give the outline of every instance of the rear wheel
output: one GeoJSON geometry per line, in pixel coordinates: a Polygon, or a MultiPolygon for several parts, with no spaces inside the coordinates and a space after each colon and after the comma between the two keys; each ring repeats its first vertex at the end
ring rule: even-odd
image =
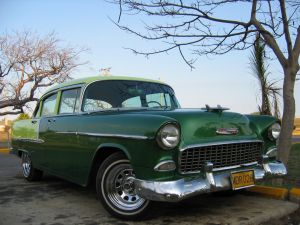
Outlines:
{"type": "Polygon", "coordinates": [[[97,194],[104,206],[110,214],[119,218],[124,219],[130,219],[132,220],[142,218],[145,214],[147,210],[150,206],[150,201],[142,198],[136,194],[135,190],[134,181],[135,175],[133,170],[128,159],[121,153],[114,153],[105,160],[100,167],[97,174],[96,182],[97,194]]]}
{"type": "Polygon", "coordinates": [[[23,152],[22,155],[21,160],[22,158],[22,168],[23,176],[29,181],[36,181],[41,179],[43,174],[43,171],[37,169],[33,167],[31,159],[28,153],[27,152],[23,152]]]}

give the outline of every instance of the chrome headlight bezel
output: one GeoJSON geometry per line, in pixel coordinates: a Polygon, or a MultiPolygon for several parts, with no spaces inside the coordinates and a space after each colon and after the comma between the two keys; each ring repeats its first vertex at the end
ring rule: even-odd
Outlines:
{"type": "Polygon", "coordinates": [[[169,123],[167,123],[162,126],[161,127],[157,133],[156,138],[156,140],[158,144],[162,149],[167,150],[173,149],[179,144],[180,140],[180,128],[178,124],[173,122],[169,123]]]}
{"type": "Polygon", "coordinates": [[[276,147],[275,147],[268,149],[268,151],[266,153],[267,156],[271,159],[276,159],[277,157],[278,152],[276,147]]]}
{"type": "Polygon", "coordinates": [[[275,123],[271,126],[269,127],[268,131],[268,135],[269,139],[273,141],[278,139],[280,135],[281,130],[281,126],[280,123],[276,122],[278,123],[275,123]]]}

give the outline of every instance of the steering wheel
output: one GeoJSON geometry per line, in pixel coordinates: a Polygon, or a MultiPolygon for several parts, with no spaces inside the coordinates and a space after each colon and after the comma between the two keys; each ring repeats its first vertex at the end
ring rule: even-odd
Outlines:
{"type": "Polygon", "coordinates": [[[159,102],[155,101],[151,101],[147,102],[147,103],[149,107],[149,103],[152,104],[150,103],[155,103],[156,104],[160,107],[162,107],[162,106],[159,102]]]}

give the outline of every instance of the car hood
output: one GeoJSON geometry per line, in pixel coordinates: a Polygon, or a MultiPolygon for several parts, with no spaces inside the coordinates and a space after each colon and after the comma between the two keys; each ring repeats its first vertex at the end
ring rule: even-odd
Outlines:
{"type": "Polygon", "coordinates": [[[159,115],[170,118],[174,119],[179,123],[181,130],[181,139],[182,145],[187,145],[203,143],[223,141],[245,140],[258,139],[257,135],[252,127],[251,128],[250,122],[247,116],[238,113],[219,111],[214,112],[210,112],[205,110],[197,109],[175,109],[173,110],[158,110],[139,112],[140,113],[159,115]],[[229,129],[234,128],[238,129],[238,134],[217,134],[216,130],[221,128],[229,129]]]}

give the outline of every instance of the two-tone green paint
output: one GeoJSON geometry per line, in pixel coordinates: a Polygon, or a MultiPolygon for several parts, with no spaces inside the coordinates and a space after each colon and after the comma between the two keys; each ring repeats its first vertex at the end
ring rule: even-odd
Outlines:
{"type": "Polygon", "coordinates": [[[93,76],[95,77],[90,77],[86,78],[71,80],[52,87],[53,88],[49,88],[45,94],[46,95],[51,92],[57,90],[67,87],[78,85],[84,85],[89,84],[96,81],[115,80],[124,80],[141,81],[155,83],[163,84],[168,85],[163,82],[155,80],[141,78],[133,77],[115,76],[93,76]]]}
{"type": "Polygon", "coordinates": [[[50,89],[41,99],[41,105],[49,93],[58,93],[54,116],[42,117],[39,109],[35,117],[31,120],[18,121],[13,124],[13,137],[12,146],[15,152],[25,150],[30,153],[35,167],[84,186],[88,184],[95,157],[99,151],[103,152],[112,148],[116,150],[123,151],[130,161],[138,179],[147,180],[173,180],[183,177],[201,176],[201,174],[191,175],[180,174],[178,170],[166,172],[155,171],[154,167],[160,162],[166,160],[172,160],[178,165],[179,150],[191,145],[227,141],[252,140],[261,140],[265,142],[264,151],[276,145],[275,141],[269,141],[267,132],[268,128],[277,121],[274,117],[247,116],[230,112],[210,112],[198,109],[189,109],[113,110],[91,113],[79,112],[68,115],[59,115],[58,112],[61,90],[69,87],[80,86],[82,91],[89,84],[93,82],[112,79],[117,80],[137,80],[161,83],[157,81],[122,77],[93,77],[95,78],[82,79],[59,85],[50,89]],[[180,126],[181,134],[180,144],[172,150],[162,150],[157,143],[156,136],[158,131],[165,123],[174,122],[180,126]],[[239,133],[235,135],[217,135],[215,129],[233,127],[238,128],[239,133]],[[29,142],[25,139],[36,139],[40,142],[29,142]]]}

